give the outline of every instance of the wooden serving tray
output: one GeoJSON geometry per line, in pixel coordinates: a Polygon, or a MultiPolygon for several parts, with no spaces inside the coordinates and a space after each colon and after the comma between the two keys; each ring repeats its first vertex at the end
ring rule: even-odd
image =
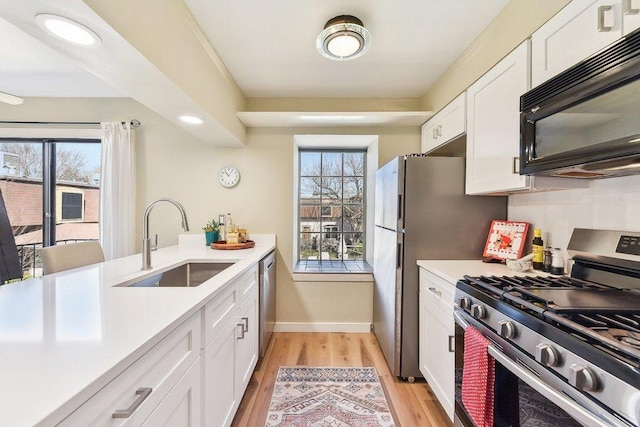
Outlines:
{"type": "Polygon", "coordinates": [[[211,244],[211,249],[224,250],[234,250],[252,248],[255,246],[255,242],[251,240],[248,240],[244,243],[233,244],[229,244],[224,240],[216,242],[211,244]]]}

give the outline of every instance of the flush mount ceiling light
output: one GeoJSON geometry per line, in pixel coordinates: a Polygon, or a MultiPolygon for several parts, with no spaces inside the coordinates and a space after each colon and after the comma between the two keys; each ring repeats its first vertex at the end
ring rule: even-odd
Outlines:
{"type": "Polygon", "coordinates": [[[178,116],[178,119],[185,123],[192,124],[200,124],[204,123],[204,120],[196,116],[190,115],[182,115],[178,116]]]}
{"type": "Polygon", "coordinates": [[[101,39],[95,32],[83,25],[70,19],[61,16],[50,14],[38,14],[35,18],[39,26],[51,35],[64,41],[78,46],[87,47],[98,47],[101,43],[101,39]]]}
{"type": "Polygon", "coordinates": [[[19,105],[23,103],[23,98],[3,92],[0,92],[0,102],[1,102],[12,105],[19,105]]]}
{"type": "Polygon", "coordinates": [[[331,19],[325,24],[324,29],[317,38],[316,42],[316,46],[319,52],[325,57],[334,60],[342,61],[355,59],[365,54],[371,45],[371,35],[368,30],[364,28],[362,21],[356,17],[349,15],[341,15],[331,19]]]}

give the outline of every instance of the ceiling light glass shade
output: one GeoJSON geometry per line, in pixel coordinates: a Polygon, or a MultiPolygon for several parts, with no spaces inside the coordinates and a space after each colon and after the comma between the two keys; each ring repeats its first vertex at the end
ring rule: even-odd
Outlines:
{"type": "Polygon", "coordinates": [[[67,18],[61,16],[50,14],[38,14],[35,18],[39,26],[48,33],[66,42],[83,47],[97,47],[101,45],[101,38],[95,32],[83,25],[67,18]]]}
{"type": "Polygon", "coordinates": [[[204,123],[204,120],[196,116],[190,115],[182,115],[178,116],[178,119],[185,123],[192,124],[200,124],[204,123]]]}
{"type": "Polygon", "coordinates": [[[323,31],[321,32],[316,41],[316,47],[321,54],[325,57],[334,60],[342,61],[355,59],[365,54],[371,45],[371,34],[365,29],[361,20],[351,15],[342,15],[331,19],[326,23],[323,31]]]}

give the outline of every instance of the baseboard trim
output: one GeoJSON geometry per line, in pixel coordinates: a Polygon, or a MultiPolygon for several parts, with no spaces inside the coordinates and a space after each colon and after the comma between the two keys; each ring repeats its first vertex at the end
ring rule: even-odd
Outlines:
{"type": "Polygon", "coordinates": [[[369,333],[371,330],[371,323],[308,323],[286,322],[277,322],[274,326],[274,332],[334,332],[357,333],[369,333]]]}

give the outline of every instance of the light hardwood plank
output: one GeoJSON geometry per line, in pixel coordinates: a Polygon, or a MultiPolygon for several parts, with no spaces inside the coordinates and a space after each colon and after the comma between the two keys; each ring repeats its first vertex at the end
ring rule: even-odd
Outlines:
{"type": "Polygon", "coordinates": [[[398,427],[450,427],[451,423],[426,382],[421,381],[411,384],[399,380],[390,373],[374,334],[344,333],[274,333],[264,358],[258,363],[231,427],[264,427],[269,405],[279,366],[312,366],[365,367],[372,366],[376,368],[398,427]]]}

